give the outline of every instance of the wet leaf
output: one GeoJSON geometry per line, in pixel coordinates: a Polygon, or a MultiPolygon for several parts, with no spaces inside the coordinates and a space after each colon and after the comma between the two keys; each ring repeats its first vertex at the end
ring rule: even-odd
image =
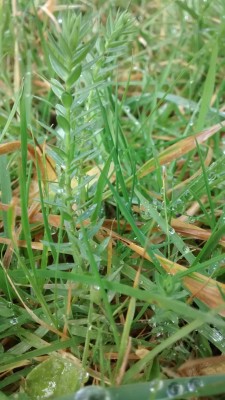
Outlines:
{"type": "Polygon", "coordinates": [[[54,355],[49,358],[45,361],[40,364],[31,371],[28,375],[26,379],[25,386],[25,392],[29,395],[32,400],[37,400],[55,397],[68,394],[73,393],[81,388],[86,380],[87,376],[85,372],[82,368],[71,361],[59,355],[54,355]]]}

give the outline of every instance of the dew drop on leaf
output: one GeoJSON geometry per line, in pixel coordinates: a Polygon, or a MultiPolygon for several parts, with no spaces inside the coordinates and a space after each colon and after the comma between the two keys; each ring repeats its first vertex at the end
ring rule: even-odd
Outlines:
{"type": "Polygon", "coordinates": [[[187,385],[189,391],[192,392],[196,391],[199,387],[203,386],[203,382],[199,379],[197,378],[194,378],[190,379],[190,380],[187,385]]]}
{"type": "Polygon", "coordinates": [[[96,386],[88,386],[90,387],[86,387],[78,391],[75,395],[74,400],[111,400],[111,397],[109,393],[106,389],[96,386]]]}
{"type": "Polygon", "coordinates": [[[183,386],[181,384],[174,382],[172,383],[168,386],[167,393],[170,398],[173,398],[175,396],[181,396],[183,394],[184,390],[183,386]]]}

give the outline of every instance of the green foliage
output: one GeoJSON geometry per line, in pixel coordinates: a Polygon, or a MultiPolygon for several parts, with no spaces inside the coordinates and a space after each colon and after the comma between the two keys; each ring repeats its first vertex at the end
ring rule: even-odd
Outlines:
{"type": "Polygon", "coordinates": [[[55,398],[63,395],[72,393],[80,389],[85,382],[86,379],[85,374],[81,367],[80,367],[71,361],[58,355],[54,355],[34,368],[27,376],[24,388],[26,394],[32,399],[36,399],[55,398]]]}
{"type": "MultiPolygon", "coordinates": [[[[177,373],[177,368],[189,358],[207,357],[224,352],[225,319],[202,300],[199,288],[189,291],[183,282],[197,272],[215,280],[214,290],[224,282],[224,160],[225,144],[222,124],[207,142],[194,142],[190,151],[183,140],[224,120],[224,17],[224,1],[184,1],[131,2],[128,13],[121,2],[113,2],[108,13],[109,2],[86,2],[75,6],[72,0],[58,2],[55,9],[48,10],[37,2],[16,2],[0,4],[0,54],[3,66],[0,72],[0,143],[10,147],[0,157],[1,220],[0,319],[0,371],[3,375],[0,388],[12,398],[28,399],[28,394],[19,391],[21,386],[36,399],[33,388],[43,390],[53,378],[61,384],[60,377],[51,374],[58,369],[40,358],[48,354],[51,362],[54,353],[69,352],[90,376],[89,383],[101,383],[102,387],[86,388],[72,396],[79,399],[90,399],[101,394],[103,399],[148,399],[189,398],[224,393],[224,380],[219,376],[167,379],[167,372],[177,373]],[[170,275],[160,261],[160,257],[172,264],[177,262],[183,267],[177,275],[170,275]],[[40,386],[36,373],[48,365],[40,386]],[[143,257],[134,253],[134,245],[141,249],[143,257]],[[9,145],[17,143],[14,153],[9,145]]],[[[57,395],[65,394],[80,388],[74,381],[60,387],[57,395]]],[[[214,297],[209,290],[209,298],[213,303],[214,297]]]]}

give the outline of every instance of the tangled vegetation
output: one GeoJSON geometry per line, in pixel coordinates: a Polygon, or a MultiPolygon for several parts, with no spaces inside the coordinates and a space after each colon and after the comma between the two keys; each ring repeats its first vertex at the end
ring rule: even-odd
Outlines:
{"type": "Polygon", "coordinates": [[[180,1],[156,0],[132,1],[129,7],[121,1],[92,2],[54,1],[0,1],[0,50],[2,65],[0,76],[1,105],[0,110],[1,265],[0,270],[0,388],[3,396],[32,399],[50,398],[70,393],[87,384],[107,387],[153,381],[151,399],[182,398],[198,395],[225,393],[224,383],[218,383],[216,376],[225,372],[225,323],[225,281],[224,268],[225,226],[224,185],[225,141],[224,74],[225,52],[225,5],[223,1],[197,0],[180,1]],[[78,374],[78,382],[67,376],[61,386],[42,388],[41,384],[50,370],[59,371],[52,379],[59,383],[62,372],[73,366],[78,374]],[[159,396],[159,383],[169,379],[176,379],[159,396]],[[46,365],[46,370],[37,378],[38,367],[46,365]],[[191,380],[196,376],[201,378],[201,385],[191,380]]]}

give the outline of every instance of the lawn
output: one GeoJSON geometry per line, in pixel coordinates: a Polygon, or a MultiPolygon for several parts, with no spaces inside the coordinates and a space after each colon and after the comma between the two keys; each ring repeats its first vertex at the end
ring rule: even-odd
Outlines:
{"type": "Polygon", "coordinates": [[[33,400],[64,397],[71,400],[136,400],[155,400],[199,398],[216,399],[225,392],[225,254],[225,109],[224,105],[225,27],[225,4],[223,0],[151,0],[115,1],[25,0],[0,1],[0,54],[2,67],[0,71],[0,250],[0,400],[7,398],[33,400]]]}

